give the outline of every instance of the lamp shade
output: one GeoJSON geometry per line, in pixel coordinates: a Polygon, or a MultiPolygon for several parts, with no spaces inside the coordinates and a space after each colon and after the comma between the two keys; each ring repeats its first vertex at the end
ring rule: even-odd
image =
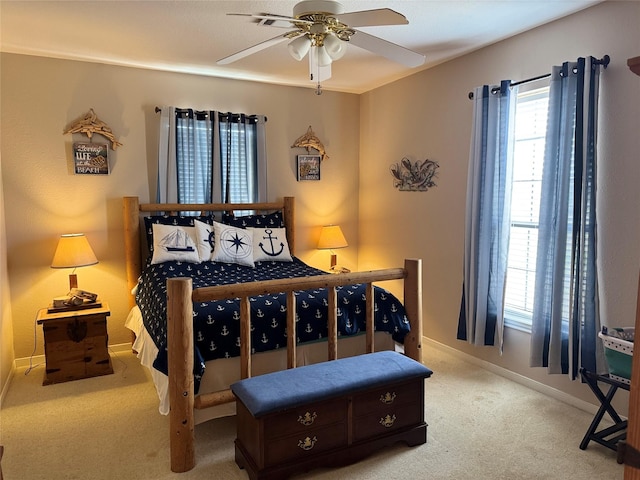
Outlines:
{"type": "Polygon", "coordinates": [[[91,265],[99,263],[86,237],[81,233],[76,234],[64,234],[60,237],[51,266],[53,268],[72,268],[91,265]]]}
{"type": "Polygon", "coordinates": [[[320,249],[332,249],[343,248],[348,246],[348,244],[341,229],[338,225],[326,225],[328,226],[323,226],[320,235],[317,248],[320,249]]]}

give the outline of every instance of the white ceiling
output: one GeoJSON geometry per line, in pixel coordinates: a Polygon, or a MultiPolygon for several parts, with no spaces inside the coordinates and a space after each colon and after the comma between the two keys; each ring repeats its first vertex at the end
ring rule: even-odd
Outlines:
{"type": "MultiPolygon", "coordinates": [[[[306,58],[299,62],[291,58],[284,42],[229,65],[217,66],[216,60],[283,33],[282,29],[258,26],[249,17],[229,16],[225,13],[264,13],[290,15],[297,0],[211,0],[207,1],[171,0],[123,1],[119,0],[48,1],[0,0],[0,50],[6,52],[94,62],[311,87],[306,58]]],[[[411,69],[351,45],[344,57],[333,64],[333,77],[322,84],[324,89],[356,93],[361,93],[596,4],[601,0],[341,0],[345,12],[388,7],[406,16],[409,25],[361,28],[366,32],[424,54],[427,60],[423,66],[411,69]]]]}

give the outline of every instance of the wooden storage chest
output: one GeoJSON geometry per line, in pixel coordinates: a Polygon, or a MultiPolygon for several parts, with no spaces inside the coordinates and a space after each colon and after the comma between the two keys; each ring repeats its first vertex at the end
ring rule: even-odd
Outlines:
{"type": "Polygon", "coordinates": [[[46,308],[38,311],[37,322],[43,326],[45,349],[46,367],[43,385],[63,382],[113,373],[108,347],[107,318],[110,314],[108,305],[102,303],[101,307],[80,310],[49,313],[46,308]]]}
{"type": "Polygon", "coordinates": [[[424,421],[424,380],[433,373],[421,364],[394,352],[378,352],[274,373],[241,381],[231,387],[237,398],[237,420],[236,463],[247,471],[251,480],[283,479],[294,473],[322,466],[338,466],[352,463],[385,446],[401,441],[411,446],[426,443],[427,425],[424,421]],[[280,399],[275,398],[279,390],[282,394],[280,399]],[[388,372],[390,365],[394,372],[388,372]]]}

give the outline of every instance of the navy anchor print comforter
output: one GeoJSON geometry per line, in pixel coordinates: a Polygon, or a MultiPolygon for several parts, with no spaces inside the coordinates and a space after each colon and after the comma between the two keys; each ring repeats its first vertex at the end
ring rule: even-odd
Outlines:
{"type": "MultiPolygon", "coordinates": [[[[235,264],[208,262],[197,264],[173,261],[148,266],[141,276],[136,297],[137,303],[142,313],[144,325],[160,351],[153,367],[167,374],[167,329],[166,280],[173,277],[192,277],[194,288],[224,284],[240,283],[263,280],[312,276],[327,273],[307,265],[295,257],[293,262],[256,262],[255,268],[235,264]]],[[[204,371],[204,362],[209,360],[240,356],[240,307],[237,298],[222,301],[194,303],[195,368],[196,384],[204,371]]],[[[259,295],[250,298],[252,330],[252,353],[261,352],[286,347],[286,294],[259,295]]],[[[320,341],[327,337],[327,289],[320,289],[296,292],[297,312],[297,343],[320,341]]],[[[365,330],[365,284],[338,287],[338,336],[359,335],[365,330]]],[[[397,342],[402,343],[410,327],[403,305],[396,297],[381,287],[375,287],[375,327],[377,331],[388,332],[397,342]]]]}

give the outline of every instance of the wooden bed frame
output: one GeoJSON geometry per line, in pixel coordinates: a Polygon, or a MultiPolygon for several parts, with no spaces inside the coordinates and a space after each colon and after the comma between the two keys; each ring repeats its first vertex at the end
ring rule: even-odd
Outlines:
{"type": "MultiPolygon", "coordinates": [[[[373,282],[404,279],[404,304],[411,329],[404,339],[404,354],[422,363],[422,265],[420,259],[406,259],[403,268],[398,268],[341,274],[329,274],[310,277],[262,281],[193,289],[191,278],[172,278],[167,283],[168,359],[171,468],[173,472],[185,472],[195,467],[194,428],[194,408],[201,409],[236,401],[230,389],[194,396],[193,361],[193,303],[239,297],[241,309],[241,353],[240,360],[241,378],[251,377],[250,296],[282,292],[287,294],[287,331],[295,332],[296,305],[294,291],[322,288],[328,288],[329,313],[328,326],[328,360],[337,359],[337,286],[366,283],[366,352],[374,352],[374,327],[373,282]]],[[[244,204],[140,204],[138,197],[123,197],[126,269],[129,290],[134,288],[140,276],[145,252],[142,242],[141,214],[167,214],[176,215],[183,211],[216,212],[232,212],[236,210],[251,210],[264,212],[282,210],[284,217],[290,251],[294,255],[295,242],[294,211],[294,197],[285,197],[281,202],[244,204]]],[[[294,368],[296,364],[296,334],[289,334],[287,348],[287,368],[294,368]]],[[[135,306],[135,298],[131,294],[130,307],[135,306]]]]}

